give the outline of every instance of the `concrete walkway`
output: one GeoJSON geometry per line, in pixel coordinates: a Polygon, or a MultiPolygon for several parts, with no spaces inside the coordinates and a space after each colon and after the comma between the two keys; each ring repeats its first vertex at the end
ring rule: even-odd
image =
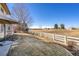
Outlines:
{"type": "Polygon", "coordinates": [[[53,43],[51,44],[44,42],[36,38],[30,36],[26,34],[26,35],[21,34],[23,35],[18,34],[20,35],[16,35],[15,38],[16,40],[13,44],[8,54],[10,56],[72,56],[72,55],[68,50],[61,46],[53,43]]]}

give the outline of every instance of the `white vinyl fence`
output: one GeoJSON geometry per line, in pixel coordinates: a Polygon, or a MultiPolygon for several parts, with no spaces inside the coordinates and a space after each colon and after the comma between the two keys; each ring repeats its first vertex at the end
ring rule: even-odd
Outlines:
{"type": "Polygon", "coordinates": [[[74,45],[79,45],[79,38],[75,37],[66,36],[64,35],[54,34],[42,32],[31,32],[33,35],[40,36],[40,37],[49,39],[51,42],[60,43],[58,44],[68,45],[69,43],[67,42],[74,42],[76,44],[74,45]]]}

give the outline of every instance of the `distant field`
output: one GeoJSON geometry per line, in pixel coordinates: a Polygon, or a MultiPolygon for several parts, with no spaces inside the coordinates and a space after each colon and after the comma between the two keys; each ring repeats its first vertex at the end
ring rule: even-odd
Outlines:
{"type": "Polygon", "coordinates": [[[49,30],[45,29],[41,29],[43,30],[33,30],[31,31],[39,32],[43,32],[54,33],[64,35],[70,36],[79,37],[79,30],[69,30],[57,29],[51,29],[49,30]]]}

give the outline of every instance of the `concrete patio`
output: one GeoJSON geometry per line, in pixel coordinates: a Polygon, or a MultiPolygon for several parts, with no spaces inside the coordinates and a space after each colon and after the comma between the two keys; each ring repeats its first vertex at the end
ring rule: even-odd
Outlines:
{"type": "Polygon", "coordinates": [[[8,56],[72,56],[72,55],[68,50],[61,46],[57,44],[51,43],[47,43],[43,41],[29,35],[25,35],[21,34],[23,35],[19,34],[18,36],[18,33],[15,37],[14,36],[15,40],[12,46],[11,46],[10,50],[8,54],[8,56]]]}

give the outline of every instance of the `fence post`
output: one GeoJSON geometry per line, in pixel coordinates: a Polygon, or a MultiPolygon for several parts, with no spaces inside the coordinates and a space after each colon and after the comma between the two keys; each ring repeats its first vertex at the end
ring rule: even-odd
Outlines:
{"type": "Polygon", "coordinates": [[[55,41],[55,34],[53,34],[53,41],[55,41]]]}
{"type": "Polygon", "coordinates": [[[67,37],[66,35],[64,41],[65,45],[67,45],[67,37]]]}
{"type": "Polygon", "coordinates": [[[39,38],[40,36],[40,31],[39,33],[39,38]]]}
{"type": "Polygon", "coordinates": [[[40,33],[40,38],[41,36],[41,31],[40,33]]]}

